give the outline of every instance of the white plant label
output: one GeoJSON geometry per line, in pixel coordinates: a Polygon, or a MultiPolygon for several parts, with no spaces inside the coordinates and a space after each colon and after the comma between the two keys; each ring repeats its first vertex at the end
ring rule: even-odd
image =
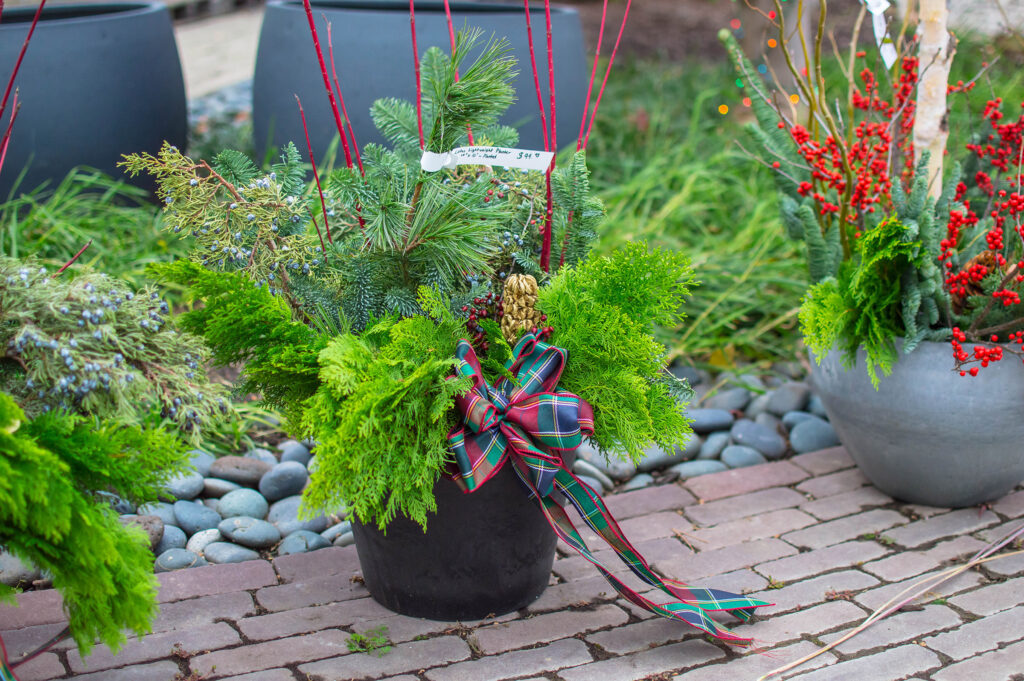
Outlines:
{"type": "Polygon", "coordinates": [[[877,45],[886,68],[891,68],[898,56],[893,41],[887,31],[885,12],[890,6],[889,0],[863,0],[868,11],[872,16],[873,27],[877,45]]]}
{"type": "Polygon", "coordinates": [[[439,153],[424,151],[421,161],[421,168],[427,172],[435,172],[445,168],[453,170],[459,165],[489,165],[530,170],[543,171],[548,169],[554,156],[553,152],[485,146],[458,147],[449,152],[439,153]]]}

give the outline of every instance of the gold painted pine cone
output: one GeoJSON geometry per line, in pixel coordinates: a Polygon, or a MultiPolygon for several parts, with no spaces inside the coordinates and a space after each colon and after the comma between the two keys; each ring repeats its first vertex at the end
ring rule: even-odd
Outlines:
{"type": "Polygon", "coordinates": [[[501,329],[505,338],[509,343],[514,345],[517,339],[524,331],[528,331],[539,326],[541,319],[541,313],[535,308],[538,298],[538,285],[536,280],[533,276],[526,274],[514,274],[507,279],[504,286],[503,303],[504,314],[501,324],[501,329]]]}

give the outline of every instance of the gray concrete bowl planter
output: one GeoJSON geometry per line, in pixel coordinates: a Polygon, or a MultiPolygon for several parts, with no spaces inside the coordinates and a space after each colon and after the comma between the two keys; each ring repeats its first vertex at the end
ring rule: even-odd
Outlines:
{"type": "Polygon", "coordinates": [[[1024,365],[1013,355],[981,371],[977,377],[961,377],[954,367],[949,344],[924,342],[909,355],[901,354],[891,376],[882,378],[877,392],[872,386],[866,371],[864,350],[859,351],[856,365],[848,371],[840,362],[840,354],[834,350],[822,359],[820,366],[812,362],[811,380],[841,441],[866,477],[880,490],[902,501],[941,507],[966,507],[1000,498],[1024,480],[1024,365]]]}
{"type": "MultiPolygon", "coordinates": [[[[408,2],[403,0],[313,0],[312,8],[326,61],[328,56],[326,19],[331,23],[336,66],[347,109],[358,143],[383,142],[370,118],[369,109],[378,98],[391,97],[415,101],[415,85],[408,2]]],[[[253,86],[253,120],[255,149],[262,150],[269,144],[279,147],[292,140],[303,150],[305,138],[294,95],[302,99],[314,152],[319,160],[337,133],[303,7],[300,0],[273,0],[268,3],[260,37],[253,86]]],[[[543,141],[529,56],[523,4],[456,1],[450,2],[455,30],[468,26],[482,29],[485,37],[506,36],[518,61],[519,77],[512,83],[519,96],[501,122],[520,129],[520,147],[543,149],[543,141]]],[[[580,21],[576,9],[552,7],[559,146],[573,142],[578,135],[589,75],[580,21]]],[[[450,53],[449,33],[441,0],[416,0],[417,45],[421,55],[434,45],[450,53]]],[[[531,11],[531,21],[544,98],[547,105],[546,24],[543,9],[531,11]]]]}
{"type": "MultiPolygon", "coordinates": [[[[76,165],[95,167],[119,178],[124,176],[116,167],[123,154],[144,151],[156,153],[165,139],[180,147],[186,143],[187,117],[184,83],[169,12],[163,3],[48,5],[43,12],[15,82],[21,106],[14,128],[0,182],[0,200],[4,200],[24,170],[18,191],[30,191],[45,181],[58,182],[76,165]]],[[[35,8],[5,9],[0,27],[0,73],[10,74],[30,26],[35,8]]]]}

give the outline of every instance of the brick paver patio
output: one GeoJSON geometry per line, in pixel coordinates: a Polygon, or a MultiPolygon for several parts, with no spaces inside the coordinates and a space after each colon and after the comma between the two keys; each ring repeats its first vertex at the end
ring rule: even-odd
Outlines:
{"type": "MultiPolygon", "coordinates": [[[[990,507],[952,511],[896,503],[867,484],[843,449],[836,448],[777,462],[609,496],[608,503],[629,536],[659,572],[685,581],[758,594],[776,605],[736,631],[755,638],[760,648],[749,652],[713,642],[683,624],[652,618],[623,601],[583,558],[559,553],[548,590],[524,611],[480,622],[444,623],[391,614],[371,599],[361,581],[355,547],[333,548],[266,561],[204,567],[160,575],[161,613],[150,636],[129,642],[116,657],[101,647],[84,660],[66,643],[17,670],[22,681],[72,678],[81,681],[161,681],[184,680],[284,681],[380,679],[391,681],[630,681],[642,679],[752,680],[839,637],[906,586],[971,555],[1024,519],[1024,489],[1020,488],[990,507]],[[349,636],[385,625],[392,648],[384,654],[349,652],[349,636]]],[[[904,679],[943,681],[1020,681],[1024,669],[1024,556],[993,561],[944,584],[926,597],[789,675],[805,681],[884,681],[904,679]]],[[[0,631],[14,660],[61,629],[62,610],[56,591],[22,594],[19,608],[0,607],[0,631]]]]}

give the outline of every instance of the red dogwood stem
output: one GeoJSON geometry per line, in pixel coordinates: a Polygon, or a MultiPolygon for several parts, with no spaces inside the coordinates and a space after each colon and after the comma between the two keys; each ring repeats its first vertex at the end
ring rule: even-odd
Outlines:
{"type": "Polygon", "coordinates": [[[548,134],[546,116],[536,60],[530,15],[529,0],[524,0],[529,51],[541,122],[545,151],[550,151],[550,146],[548,134]]]}
{"type": "MultiPolygon", "coordinates": [[[[550,150],[557,154],[557,140],[556,99],[554,73],[554,60],[550,0],[544,0],[545,9],[549,90],[549,109],[550,113],[548,138],[550,142],[550,150]]],[[[541,268],[546,272],[550,272],[550,258],[552,243],[553,219],[553,195],[551,183],[551,175],[555,167],[554,155],[546,174],[546,199],[545,222],[540,263],[541,268]]]]}
{"type": "Polygon", "coordinates": [[[627,21],[632,0],[627,0],[627,2],[622,21],[614,47],[594,106],[582,147],[585,150],[587,146],[595,118],[614,62],[627,21]]]}
{"type": "Polygon", "coordinates": [[[577,147],[577,152],[582,149],[587,120],[589,105],[592,95],[600,55],[604,32],[607,20],[607,14],[608,0],[604,0],[597,44],[591,73],[582,117],[578,136],[577,147]]]}
{"type": "Polygon", "coordinates": [[[331,23],[323,15],[327,25],[327,31],[329,51],[329,57],[334,85],[352,145],[352,149],[361,174],[365,175],[361,157],[361,152],[354,133],[347,111],[336,70],[333,50],[332,33],[331,23]]]}
{"type": "Polygon", "coordinates": [[[91,238],[77,253],[56,272],[54,276],[58,276],[77,260],[85,251],[90,246],[93,241],[91,238]]]}
{"type": "MultiPolygon", "coordinates": [[[[333,244],[333,241],[328,220],[325,201],[322,190],[313,150],[311,146],[306,120],[300,98],[295,95],[299,110],[307,143],[307,146],[321,204],[325,226],[329,242],[333,244]]],[[[325,249],[324,254],[326,259],[327,254],[325,249]]]]}
{"type": "Polygon", "coordinates": [[[330,80],[319,40],[311,7],[310,0],[303,0],[303,4],[325,86],[344,152],[347,166],[352,167],[352,161],[346,134],[339,109],[330,80]]]}
{"type": "MultiPolygon", "coordinates": [[[[3,114],[9,97],[13,89],[14,83],[30,41],[39,20],[45,4],[45,0],[42,0],[35,13],[28,32],[22,46],[6,87],[2,100],[0,100],[0,117],[3,114]]],[[[0,4],[0,9],[2,9],[2,4],[0,4]]]]}
{"type": "Polygon", "coordinates": [[[410,0],[410,19],[412,39],[412,45],[414,56],[414,64],[416,84],[416,100],[418,131],[421,150],[425,148],[425,143],[423,127],[422,108],[422,90],[420,66],[415,23],[415,17],[414,0],[410,0]]]}
{"type": "MultiPolygon", "coordinates": [[[[449,0],[444,0],[444,6],[449,34],[450,40],[451,51],[454,59],[456,43],[455,34],[449,0]]],[[[474,146],[474,140],[471,126],[467,124],[467,128],[468,142],[470,146],[474,146]]],[[[459,82],[459,73],[456,67],[454,74],[455,82],[459,82]]]]}
{"type": "Polygon", "coordinates": [[[14,98],[12,102],[12,112],[7,127],[3,136],[0,140],[0,171],[2,171],[14,122],[20,109],[20,104],[17,91],[15,91],[14,98]]]}

